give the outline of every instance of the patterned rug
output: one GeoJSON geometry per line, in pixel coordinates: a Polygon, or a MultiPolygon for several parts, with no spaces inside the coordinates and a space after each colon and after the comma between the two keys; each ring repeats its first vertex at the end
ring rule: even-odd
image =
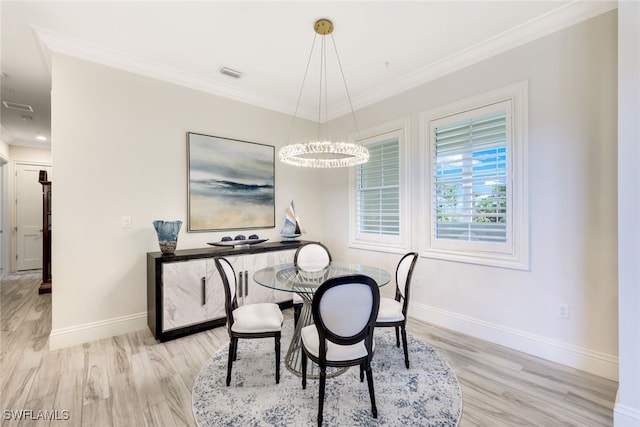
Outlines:
{"type": "MultiPolygon", "coordinates": [[[[360,383],[358,367],[353,367],[339,376],[327,379],[323,417],[325,426],[349,426],[457,426],[462,412],[462,395],[455,373],[446,361],[430,345],[407,333],[411,369],[405,369],[402,348],[396,348],[394,328],[378,328],[376,332],[376,349],[372,364],[378,419],[372,418],[366,379],[360,383]]],[[[318,380],[308,378],[306,391],[302,389],[301,378],[290,373],[284,364],[284,357],[292,334],[293,322],[289,319],[284,325],[281,343],[282,358],[280,384],[275,383],[274,339],[240,340],[237,359],[233,365],[231,386],[225,386],[228,345],[215,353],[202,368],[193,386],[192,399],[194,417],[199,427],[228,426],[316,426],[319,388],[318,380]]]]}

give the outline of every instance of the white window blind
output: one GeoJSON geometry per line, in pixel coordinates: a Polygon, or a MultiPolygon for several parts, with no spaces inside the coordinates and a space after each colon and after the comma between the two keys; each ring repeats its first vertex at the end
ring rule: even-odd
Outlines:
{"type": "Polygon", "coordinates": [[[356,175],[357,185],[356,204],[358,233],[396,236],[400,235],[400,160],[399,139],[395,137],[367,145],[371,157],[368,162],[359,166],[356,175]]]}
{"type": "Polygon", "coordinates": [[[422,256],[437,259],[516,269],[528,269],[528,207],[527,162],[528,85],[526,81],[483,93],[422,112],[420,117],[424,149],[421,166],[423,171],[421,209],[421,229],[419,235],[422,256]]]}
{"type": "Polygon", "coordinates": [[[508,171],[509,153],[507,149],[507,115],[504,110],[434,127],[433,182],[435,186],[433,193],[435,211],[433,216],[435,220],[434,229],[436,239],[491,242],[502,243],[507,242],[508,218],[508,200],[507,196],[509,181],[508,171]]]}

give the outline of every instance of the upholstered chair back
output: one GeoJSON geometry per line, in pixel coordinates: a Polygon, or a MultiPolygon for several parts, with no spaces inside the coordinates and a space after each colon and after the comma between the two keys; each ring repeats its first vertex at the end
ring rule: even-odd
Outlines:
{"type": "Polygon", "coordinates": [[[320,271],[327,267],[331,261],[331,256],[327,247],[320,243],[312,242],[311,243],[307,243],[299,247],[294,256],[294,264],[302,270],[310,272],[320,271]]]}
{"type": "Polygon", "coordinates": [[[414,266],[416,262],[417,258],[417,253],[408,253],[401,259],[397,267],[396,274],[396,282],[398,290],[403,298],[407,299],[407,294],[409,286],[413,273],[414,266]]]}
{"type": "Polygon", "coordinates": [[[380,298],[377,283],[369,277],[361,275],[353,275],[331,279],[322,284],[314,296],[312,308],[313,315],[320,337],[341,345],[350,345],[371,337],[378,311],[380,298]]]}

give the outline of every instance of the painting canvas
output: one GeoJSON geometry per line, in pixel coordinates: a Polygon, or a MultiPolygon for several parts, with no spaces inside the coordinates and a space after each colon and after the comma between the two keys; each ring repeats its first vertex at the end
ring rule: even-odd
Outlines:
{"type": "Polygon", "coordinates": [[[274,164],[275,150],[273,146],[231,139],[192,133],[188,133],[188,202],[189,206],[188,231],[203,231],[275,227],[275,201],[274,164]]]}

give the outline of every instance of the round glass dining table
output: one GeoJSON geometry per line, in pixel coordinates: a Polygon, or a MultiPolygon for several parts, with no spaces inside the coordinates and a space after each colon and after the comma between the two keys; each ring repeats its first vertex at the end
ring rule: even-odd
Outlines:
{"type": "MultiPolygon", "coordinates": [[[[300,331],[304,327],[313,323],[311,308],[313,296],[318,287],[327,280],[336,277],[358,274],[362,274],[373,278],[380,287],[386,285],[391,279],[391,275],[383,269],[377,267],[351,263],[331,262],[326,268],[311,270],[303,270],[292,263],[282,264],[267,267],[256,271],[253,277],[254,281],[263,286],[282,291],[294,292],[300,295],[303,301],[303,305],[294,332],[293,336],[285,357],[285,364],[288,370],[301,377],[301,354],[302,348],[300,331]]],[[[307,377],[312,378],[317,378],[319,374],[314,363],[309,363],[307,369],[307,377]]],[[[327,370],[327,376],[334,376],[344,372],[346,368],[327,370]]]]}

